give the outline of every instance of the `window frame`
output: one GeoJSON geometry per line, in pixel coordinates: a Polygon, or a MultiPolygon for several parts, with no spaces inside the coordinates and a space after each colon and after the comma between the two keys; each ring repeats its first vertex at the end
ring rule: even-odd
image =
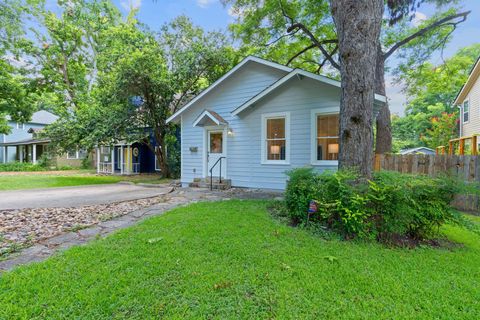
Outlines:
{"type": "Polygon", "coordinates": [[[462,104],[462,124],[466,124],[469,123],[470,117],[470,110],[471,108],[469,99],[468,98],[464,100],[462,104]],[[467,116],[468,114],[468,119],[469,120],[465,121],[465,103],[469,104],[468,105],[468,109],[467,116]]]}
{"type": "Polygon", "coordinates": [[[261,165],[290,165],[290,112],[277,112],[275,113],[266,113],[261,115],[261,165]],[[285,160],[268,160],[267,151],[267,121],[270,119],[279,119],[281,118],[285,119],[285,149],[286,147],[285,156],[285,160]]]}
{"type": "Polygon", "coordinates": [[[311,110],[311,152],[310,150],[311,156],[311,165],[318,166],[338,166],[338,160],[317,160],[317,117],[323,115],[335,115],[340,113],[340,107],[327,107],[329,108],[315,109],[311,110]]]}
{"type": "Polygon", "coordinates": [[[16,129],[23,130],[25,129],[25,123],[18,123],[17,121],[16,125],[16,129]]]}
{"type": "Polygon", "coordinates": [[[66,158],[69,160],[82,160],[88,158],[88,153],[86,149],[81,148],[84,150],[85,150],[85,154],[86,156],[82,158],[80,158],[80,155],[79,150],[81,149],[77,149],[74,151],[70,151],[75,153],[75,155],[74,157],[70,157],[69,154],[69,152],[66,153],[66,158]]]}

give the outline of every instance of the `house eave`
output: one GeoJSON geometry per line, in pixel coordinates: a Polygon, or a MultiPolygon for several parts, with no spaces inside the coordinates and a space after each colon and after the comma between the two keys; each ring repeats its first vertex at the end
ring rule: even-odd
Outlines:
{"type": "Polygon", "coordinates": [[[250,62],[255,62],[264,65],[272,67],[286,72],[291,72],[292,68],[270,61],[266,60],[253,56],[248,56],[224,75],[186,104],[186,105],[176,112],[166,120],[166,123],[175,122],[179,122],[179,116],[193,105],[203,97],[215,88],[221,83],[245,65],[250,62]]]}
{"type": "MultiPolygon", "coordinates": [[[[238,115],[247,109],[255,105],[259,101],[273,92],[291,79],[295,77],[302,79],[306,77],[311,79],[316,80],[325,84],[335,86],[333,87],[341,88],[341,82],[337,80],[333,79],[320,75],[314,74],[310,72],[300,69],[294,69],[288,74],[278,80],[270,86],[266,88],[255,96],[231,112],[234,116],[238,115]]],[[[375,94],[375,105],[380,107],[386,105],[387,99],[384,95],[375,94]]]]}
{"type": "Polygon", "coordinates": [[[480,57],[479,57],[476,62],[467,80],[457,95],[454,101],[453,105],[458,105],[462,103],[466,98],[473,86],[480,76],[480,57]]]}

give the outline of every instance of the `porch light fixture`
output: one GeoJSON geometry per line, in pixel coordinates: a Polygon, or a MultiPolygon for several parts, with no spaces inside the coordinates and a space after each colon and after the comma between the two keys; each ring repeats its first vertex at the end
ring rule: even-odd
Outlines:
{"type": "Polygon", "coordinates": [[[230,128],[228,128],[227,135],[229,136],[233,136],[234,134],[232,129],[230,128]]]}

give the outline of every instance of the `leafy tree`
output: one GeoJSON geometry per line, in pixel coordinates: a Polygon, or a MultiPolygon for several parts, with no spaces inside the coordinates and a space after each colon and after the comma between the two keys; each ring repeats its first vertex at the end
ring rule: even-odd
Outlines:
{"type": "Polygon", "coordinates": [[[17,62],[20,39],[26,34],[22,24],[24,8],[22,2],[15,0],[8,0],[0,3],[0,42],[0,133],[10,133],[10,128],[8,125],[8,117],[17,122],[24,122],[28,121],[34,111],[33,104],[33,100],[35,96],[31,80],[22,74],[23,68],[17,62]]]}
{"type": "Polygon", "coordinates": [[[448,146],[449,140],[454,138],[458,136],[457,128],[458,126],[458,119],[457,114],[453,113],[449,114],[445,112],[443,112],[440,117],[433,117],[431,120],[431,128],[427,130],[427,134],[421,137],[422,141],[424,141],[427,146],[434,149],[439,146],[448,146]]]}
{"type": "MultiPolygon", "coordinates": [[[[237,15],[237,23],[231,26],[234,33],[250,46],[252,42],[259,45],[258,52],[278,61],[319,73],[337,76],[340,68],[339,47],[336,31],[330,11],[330,5],[337,3],[343,8],[347,8],[344,2],[307,0],[303,1],[295,0],[289,1],[267,0],[224,0],[224,4],[233,4],[232,12],[237,15]]],[[[440,11],[432,17],[415,26],[411,23],[417,7],[426,2],[439,5],[456,4],[456,0],[393,0],[385,2],[388,19],[384,19],[380,44],[377,49],[376,74],[376,93],[385,94],[385,67],[387,59],[396,53],[405,60],[405,66],[412,67],[414,63],[424,62],[432,52],[449,40],[453,31],[459,23],[465,20],[469,12],[461,12],[456,8],[440,11]]],[[[377,118],[376,153],[390,152],[391,144],[390,112],[388,108],[383,108],[377,118]]],[[[368,7],[366,1],[356,1],[366,6],[358,9],[364,13],[368,7]]]]}
{"type": "Polygon", "coordinates": [[[175,149],[169,148],[177,142],[175,137],[176,125],[166,123],[166,119],[192,97],[219,77],[237,61],[234,50],[228,47],[225,36],[217,32],[204,32],[201,28],[194,26],[190,20],[183,16],[164,26],[158,36],[137,22],[132,12],[127,22],[111,27],[103,33],[102,40],[106,49],[101,51],[98,58],[98,82],[93,92],[94,103],[83,107],[51,129],[50,136],[59,137],[58,144],[66,149],[76,143],[93,147],[97,144],[108,145],[118,141],[141,142],[154,152],[159,163],[162,175],[170,176],[173,169],[171,155],[175,156],[175,149]]]}
{"type": "Polygon", "coordinates": [[[91,104],[91,92],[97,76],[97,64],[99,51],[104,49],[103,45],[99,38],[104,30],[121,22],[121,15],[117,8],[108,0],[96,0],[90,1],[73,0],[69,1],[58,1],[53,8],[41,2],[31,7],[31,18],[33,26],[31,30],[32,35],[23,45],[23,53],[31,66],[31,77],[36,79],[42,95],[38,103],[60,115],[64,115],[83,104],[91,104]]]}
{"type": "Polygon", "coordinates": [[[408,100],[408,104],[406,110],[406,115],[403,117],[396,116],[392,117],[394,143],[398,143],[401,141],[410,141],[416,146],[424,145],[428,141],[432,141],[430,137],[432,126],[431,118],[441,118],[442,113],[452,114],[457,112],[456,108],[453,104],[454,99],[467,79],[472,67],[480,54],[480,44],[476,44],[458,50],[456,54],[439,65],[435,66],[428,61],[415,68],[404,68],[398,75],[400,80],[405,86],[405,90],[408,100]]]}

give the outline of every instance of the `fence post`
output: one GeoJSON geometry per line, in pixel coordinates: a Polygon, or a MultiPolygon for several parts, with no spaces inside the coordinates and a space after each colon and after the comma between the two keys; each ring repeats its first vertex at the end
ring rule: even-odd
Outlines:
{"type": "Polygon", "coordinates": [[[477,137],[478,136],[474,135],[472,137],[472,155],[477,155],[478,153],[477,137]]]}

